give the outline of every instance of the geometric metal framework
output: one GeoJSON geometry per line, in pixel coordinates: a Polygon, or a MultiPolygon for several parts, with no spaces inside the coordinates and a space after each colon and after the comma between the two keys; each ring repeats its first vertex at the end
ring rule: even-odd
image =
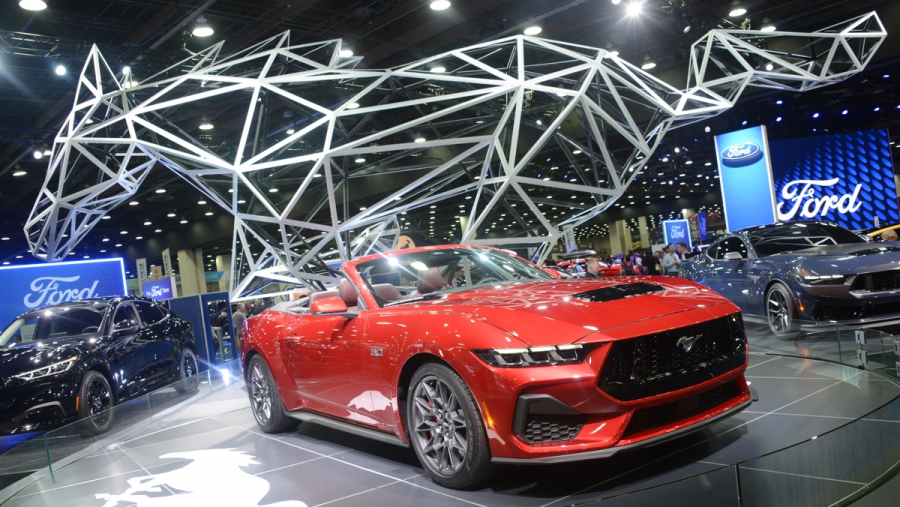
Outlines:
{"type": "Polygon", "coordinates": [[[535,257],[543,259],[566,228],[578,226],[612,206],[647,163],[668,130],[719,114],[732,106],[748,86],[802,91],[840,81],[864,69],[887,34],[875,12],[815,33],[712,30],[692,47],[688,88],[680,90],[603,49],[520,35],[459,49],[387,70],[358,69],[359,57],[341,57],[341,40],[291,46],[289,31],[223,58],[220,43],[144,80],[114,72],[94,46],[80,76],[74,107],[55,139],[45,182],[25,228],[32,254],[47,261],[62,260],[107,212],[131,198],[153,165],[164,164],[235,217],[231,293],[233,300],[292,291],[303,285],[315,291],[331,280],[323,264],[336,264],[365,253],[393,248],[410,212],[434,219],[435,203],[459,205],[458,237],[461,242],[536,248],[535,257]]]}

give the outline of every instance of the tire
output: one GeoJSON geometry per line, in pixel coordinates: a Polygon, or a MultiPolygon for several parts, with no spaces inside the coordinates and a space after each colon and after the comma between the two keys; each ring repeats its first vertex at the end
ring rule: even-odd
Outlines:
{"type": "Polygon", "coordinates": [[[184,347],[179,357],[178,370],[178,374],[175,386],[175,391],[179,394],[183,394],[196,392],[199,388],[200,380],[198,373],[198,366],[195,353],[189,347],[184,347]]]}
{"type": "Polygon", "coordinates": [[[113,414],[111,410],[115,403],[114,394],[106,377],[96,370],[89,370],[83,378],[79,390],[78,417],[90,432],[97,434],[105,433],[113,423],[113,414]]]}
{"type": "Polygon", "coordinates": [[[277,433],[286,431],[297,425],[295,422],[284,414],[283,404],[275,382],[267,365],[261,356],[257,355],[250,360],[247,372],[247,389],[253,414],[260,429],[266,433],[277,433]]]}
{"type": "Polygon", "coordinates": [[[773,334],[780,337],[788,335],[799,331],[798,315],[793,297],[789,289],[783,283],[774,283],[766,293],[765,305],[766,319],[773,334]]]}
{"type": "Polygon", "coordinates": [[[411,443],[419,460],[434,481],[442,486],[455,489],[471,487],[487,480],[493,471],[489,446],[486,433],[475,398],[461,377],[448,367],[433,362],[422,366],[415,372],[410,383],[407,404],[407,427],[411,443]],[[451,430],[454,435],[448,439],[447,435],[451,430]]]}

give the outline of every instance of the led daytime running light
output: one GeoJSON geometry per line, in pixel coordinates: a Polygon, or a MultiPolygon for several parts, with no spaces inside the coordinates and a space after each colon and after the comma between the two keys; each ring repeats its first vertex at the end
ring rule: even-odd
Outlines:
{"type": "Polygon", "coordinates": [[[550,366],[564,364],[574,364],[582,362],[590,350],[580,344],[566,344],[555,346],[544,346],[525,348],[485,349],[472,350],[476,355],[492,366],[504,367],[550,366]]]}
{"type": "Polygon", "coordinates": [[[25,380],[32,380],[65,372],[71,368],[78,356],[74,356],[65,360],[40,368],[26,372],[14,375],[14,377],[21,378],[25,380]]]}

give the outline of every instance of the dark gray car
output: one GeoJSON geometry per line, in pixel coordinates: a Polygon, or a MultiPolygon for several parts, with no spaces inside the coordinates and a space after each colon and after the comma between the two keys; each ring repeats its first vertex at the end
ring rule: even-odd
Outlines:
{"type": "Polygon", "coordinates": [[[684,265],[682,276],[715,290],[739,306],[745,315],[764,317],[775,335],[782,335],[804,328],[812,328],[835,324],[866,324],[900,319],[900,242],[873,243],[863,237],[833,223],[808,221],[784,223],[749,228],[727,235],[684,265]]]}

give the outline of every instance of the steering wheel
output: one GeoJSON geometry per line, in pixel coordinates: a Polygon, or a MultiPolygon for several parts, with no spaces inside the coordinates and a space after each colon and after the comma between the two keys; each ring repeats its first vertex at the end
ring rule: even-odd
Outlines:
{"type": "Polygon", "coordinates": [[[479,281],[478,285],[482,285],[490,283],[502,283],[502,280],[499,279],[494,277],[485,277],[479,281]]]}

